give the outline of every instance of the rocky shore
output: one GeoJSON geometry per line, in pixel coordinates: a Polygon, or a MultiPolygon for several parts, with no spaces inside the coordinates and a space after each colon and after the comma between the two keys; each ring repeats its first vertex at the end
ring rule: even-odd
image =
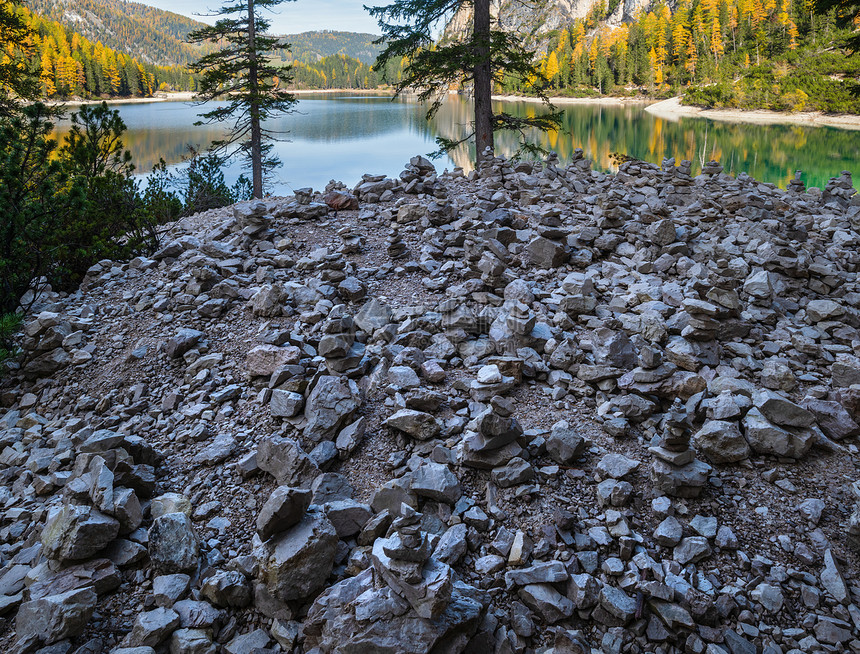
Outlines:
{"type": "Polygon", "coordinates": [[[797,178],[786,191],[744,176],[728,177],[716,161],[692,178],[689,162],[624,163],[616,176],[594,172],[579,152],[569,166],[490,159],[476,171],[437,174],[430,162],[415,156],[397,179],[367,174],[352,190],[341,184],[200,214],[167,226],[160,251],[128,262],[104,261],[92,267],[77,293],[39,296],[23,328],[24,358],[5,373],[0,388],[0,641],[9,652],[48,654],[358,653],[753,654],[860,651],[860,525],[857,436],[860,432],[860,200],[847,173],[809,192],[797,178]]]}

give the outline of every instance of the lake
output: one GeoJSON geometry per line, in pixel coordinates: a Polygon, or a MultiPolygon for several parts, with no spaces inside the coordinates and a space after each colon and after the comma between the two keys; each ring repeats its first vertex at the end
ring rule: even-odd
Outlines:
{"type": "MultiPolygon", "coordinates": [[[[719,122],[685,116],[674,122],[645,113],[643,105],[576,104],[559,106],[564,111],[562,128],[557,132],[532,136],[546,148],[556,151],[564,163],[578,146],[594,161],[596,170],[615,170],[610,154],[620,153],[658,164],[666,157],[692,160],[695,171],[709,159],[719,160],[732,175],[745,171],[757,179],[784,187],[799,168],[808,186],[821,186],[845,169],[860,176],[860,132],[802,125],[758,125],[719,122]]],[[[309,187],[320,190],[333,178],[352,187],[364,173],[397,175],[411,156],[433,152],[437,135],[449,138],[463,134],[470,120],[471,102],[459,96],[449,96],[436,117],[428,123],[423,106],[408,98],[351,94],[301,95],[296,112],[274,120],[268,125],[289,140],[276,143],[275,152],[284,164],[275,174],[269,189],[275,194],[290,194],[294,188],[309,187]]],[[[161,157],[174,167],[181,166],[190,146],[203,148],[223,135],[218,125],[194,126],[200,108],[180,101],[116,105],[128,128],[124,143],[134,156],[139,172],[147,172],[161,157]]],[[[439,171],[459,165],[468,168],[474,153],[465,147],[435,161],[439,171]]],[[[540,105],[523,102],[496,102],[496,107],[521,116],[543,110],[540,105]]],[[[509,156],[518,148],[512,134],[496,136],[497,152],[509,156]]],[[[231,164],[226,171],[227,182],[232,183],[242,171],[240,164],[231,164]]],[[[68,130],[68,120],[57,125],[60,137],[68,130]]]]}

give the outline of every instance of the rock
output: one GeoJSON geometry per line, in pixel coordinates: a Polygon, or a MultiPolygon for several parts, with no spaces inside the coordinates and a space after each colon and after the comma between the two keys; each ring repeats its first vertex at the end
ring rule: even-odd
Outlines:
{"type": "Polygon", "coordinates": [[[351,499],[344,499],[326,503],[324,507],[326,515],[332,523],[339,538],[348,538],[357,534],[361,531],[373,516],[371,507],[351,499]]]}
{"type": "Polygon", "coordinates": [[[361,402],[358,389],[354,381],[340,377],[323,376],[317,382],[307,399],[305,409],[305,417],[307,421],[304,431],[305,436],[313,442],[319,442],[323,440],[334,440],[342,428],[351,421],[354,414],[361,402]]]}
{"type": "Polygon", "coordinates": [[[286,365],[299,363],[301,353],[298,347],[291,346],[258,345],[246,354],[246,367],[250,375],[255,376],[269,377],[275,372],[286,365]]]}
{"type": "Polygon", "coordinates": [[[272,536],[288,529],[300,522],[311,503],[312,493],[308,490],[284,486],[280,486],[274,490],[262,507],[257,519],[257,532],[262,540],[267,540],[272,536]]]}
{"type": "Polygon", "coordinates": [[[379,654],[425,654],[432,651],[457,651],[465,645],[478,628],[482,607],[479,602],[454,590],[450,602],[443,613],[432,621],[421,618],[413,611],[408,610],[409,604],[388,588],[374,589],[372,570],[368,569],[356,576],[342,581],[323,592],[314,603],[304,624],[305,650],[318,648],[320,652],[328,654],[337,651],[366,651],[370,648],[379,654]],[[450,643],[461,643],[456,649],[446,649],[450,643]]]}
{"type": "Polygon", "coordinates": [[[242,608],[251,603],[251,590],[243,574],[237,571],[223,571],[219,570],[204,580],[199,593],[214,605],[220,607],[233,607],[242,608]]]}
{"type": "Polygon", "coordinates": [[[304,397],[298,393],[273,388],[269,405],[272,417],[279,417],[292,418],[299,414],[304,406],[304,397]]]}
{"type": "Polygon", "coordinates": [[[494,483],[503,488],[508,488],[515,485],[527,483],[535,478],[535,471],[529,463],[520,457],[514,457],[504,466],[494,468],[491,477],[494,483]]]}
{"type": "Polygon", "coordinates": [[[705,455],[710,461],[716,464],[734,463],[748,458],[750,453],[749,445],[741,433],[737,423],[733,422],[717,420],[708,420],[693,437],[693,441],[698,451],[705,455]]]}
{"type": "Polygon", "coordinates": [[[569,254],[564,244],[544,237],[536,237],[528,244],[527,248],[532,262],[537,266],[544,268],[558,268],[568,259],[569,254]]]}
{"type": "Polygon", "coordinates": [[[547,452],[554,461],[561,464],[566,465],[580,458],[585,449],[587,442],[574,427],[571,427],[567,421],[562,420],[554,424],[550,434],[546,441],[547,452]]]}
{"type": "Polygon", "coordinates": [[[441,433],[441,426],[432,415],[419,411],[408,409],[401,409],[393,415],[386,419],[384,424],[399,431],[401,431],[418,440],[423,441],[438,437],[441,433]]]}
{"type": "Polygon", "coordinates": [[[34,638],[46,646],[81,634],[93,614],[97,601],[97,595],[92,587],[84,587],[22,603],[15,619],[15,631],[19,639],[34,638]]]}
{"type": "Polygon", "coordinates": [[[154,566],[163,573],[170,573],[193,572],[197,566],[197,541],[189,517],[183,513],[168,513],[155,519],[149,531],[149,538],[148,548],[150,557],[154,566]]]}
{"type": "Polygon", "coordinates": [[[638,468],[641,462],[617,453],[609,453],[604,455],[597,465],[597,471],[603,478],[622,479],[638,468]]]}
{"type": "Polygon", "coordinates": [[[564,582],[569,578],[569,574],[561,561],[550,561],[546,562],[537,563],[527,568],[516,570],[512,570],[505,573],[505,581],[506,585],[509,589],[517,586],[524,586],[532,584],[550,584],[564,582]]]}
{"type": "Polygon", "coordinates": [[[61,562],[79,561],[89,558],[107,546],[119,533],[120,526],[117,520],[100,512],[92,507],[69,504],[65,504],[50,513],[43,529],[41,539],[46,556],[61,562]]]}
{"type": "Polygon", "coordinates": [[[261,470],[272,475],[282,486],[301,487],[309,486],[311,481],[320,473],[317,466],[301,448],[296,440],[274,435],[259,440],[257,448],[257,464],[261,470]]]}
{"type": "Polygon", "coordinates": [[[184,629],[180,628],[173,632],[170,639],[169,646],[171,654],[215,654],[216,650],[214,645],[207,630],[201,629],[184,629]]]}
{"type": "Polygon", "coordinates": [[[755,406],[767,419],[776,424],[785,427],[809,428],[815,423],[815,418],[813,414],[775,392],[770,390],[762,390],[753,397],[755,406]]]}
{"type": "Polygon", "coordinates": [[[143,646],[156,647],[170,636],[172,632],[180,626],[180,619],[178,614],[171,609],[161,608],[139,614],[135,620],[131,631],[126,640],[127,644],[131,646],[143,646]]]}
{"type": "Polygon", "coordinates": [[[805,398],[801,405],[813,414],[821,430],[830,438],[838,441],[850,437],[860,435],[860,426],[854,420],[846,409],[840,403],[809,398],[805,398]]]}
{"type": "Polygon", "coordinates": [[[175,336],[168,341],[165,347],[165,351],[168,357],[173,358],[179,358],[195,346],[204,336],[203,332],[188,328],[184,328],[179,330],[175,336]]]}
{"type": "Polygon", "coordinates": [[[551,584],[529,584],[519,589],[518,595],[527,606],[538,614],[547,623],[551,624],[570,617],[574,610],[573,602],[556,590],[551,584]]]}
{"type": "Polygon", "coordinates": [[[653,534],[655,541],[660,545],[664,547],[674,547],[680,542],[683,535],[683,528],[676,518],[669,516],[660,523],[653,534]]]}
{"type": "Polygon", "coordinates": [[[797,508],[798,510],[804,518],[815,525],[817,525],[821,518],[825,505],[823,500],[815,498],[809,498],[800,503],[797,508]]]}
{"type": "Polygon", "coordinates": [[[373,298],[364,304],[362,308],[354,317],[355,325],[361,330],[371,334],[377,329],[383,328],[392,321],[392,312],[389,306],[375,298],[373,298]]]}
{"type": "Polygon", "coordinates": [[[416,495],[447,503],[453,504],[461,497],[462,493],[458,479],[449,469],[446,465],[428,461],[420,466],[413,475],[411,489],[416,495]]]}
{"type": "Polygon", "coordinates": [[[803,457],[811,448],[814,441],[812,433],[808,431],[800,430],[789,431],[770,423],[757,408],[753,408],[745,416],[743,422],[744,435],[750,446],[754,451],[760,454],[768,454],[798,459],[803,457]]]}
{"type": "Polygon", "coordinates": [[[678,546],[674,548],[673,559],[683,566],[691,562],[697,562],[711,555],[711,549],[707,539],[700,536],[687,537],[682,539],[678,546]]]}
{"type": "Polygon", "coordinates": [[[286,532],[254,548],[254,554],[260,566],[260,578],[274,598],[284,601],[304,599],[322,589],[332,570],[337,548],[338,538],[335,528],[322,512],[306,513],[299,523],[286,532]]]}
{"type": "Polygon", "coordinates": [[[236,439],[232,436],[228,434],[219,434],[214,440],[195,455],[192,460],[195,463],[206,465],[214,465],[225,461],[233,452],[237,445],[236,439]]]}
{"type": "Polygon", "coordinates": [[[153,580],[153,594],[156,604],[161,607],[170,608],[187,594],[190,588],[190,577],[184,573],[173,574],[156,576],[153,580]]]}
{"type": "Polygon", "coordinates": [[[605,583],[599,594],[598,600],[600,607],[604,609],[607,613],[625,624],[632,620],[635,615],[636,609],[636,600],[630,597],[622,590],[605,583]]]}
{"type": "Polygon", "coordinates": [[[844,580],[831,550],[827,549],[824,555],[824,568],[820,575],[821,585],[833,599],[842,604],[847,604],[852,600],[846,584],[844,580]]]}

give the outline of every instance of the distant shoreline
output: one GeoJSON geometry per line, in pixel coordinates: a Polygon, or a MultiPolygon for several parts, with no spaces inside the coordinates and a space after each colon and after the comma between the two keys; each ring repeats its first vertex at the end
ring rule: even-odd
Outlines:
{"type": "MultiPolygon", "coordinates": [[[[576,97],[555,96],[557,97],[548,97],[551,103],[557,105],[593,104],[612,105],[639,105],[652,103],[656,101],[645,98],[616,96],[576,97]]],[[[540,98],[529,96],[505,95],[493,95],[491,99],[500,101],[541,103],[545,102],[540,98]]]]}
{"type": "Polygon", "coordinates": [[[811,112],[789,113],[766,110],[709,109],[693,106],[682,105],[679,97],[675,97],[652,104],[645,108],[646,111],[657,117],[676,122],[682,117],[686,116],[704,118],[718,121],[767,125],[782,124],[800,124],[816,126],[827,126],[850,130],[860,130],[860,116],[851,114],[827,114],[820,112],[811,112]]]}
{"type": "MultiPolygon", "coordinates": [[[[131,104],[141,104],[161,102],[179,101],[190,102],[194,100],[195,92],[164,92],[148,97],[143,97],[108,99],[67,100],[69,101],[53,100],[44,101],[48,106],[78,106],[106,102],[110,105],[131,104]]],[[[304,89],[291,91],[295,96],[333,93],[368,94],[383,95],[393,95],[392,91],[385,89],[304,89]]]]}

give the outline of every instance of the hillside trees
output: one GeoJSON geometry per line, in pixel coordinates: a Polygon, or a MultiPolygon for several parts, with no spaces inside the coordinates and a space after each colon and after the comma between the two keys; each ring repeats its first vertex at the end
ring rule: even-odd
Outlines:
{"type": "MultiPolygon", "coordinates": [[[[678,0],[671,11],[665,2],[658,1],[629,24],[614,28],[595,22],[594,13],[576,21],[551,41],[541,65],[549,69],[555,56],[560,72],[556,84],[563,94],[588,95],[598,91],[631,93],[643,88],[654,94],[685,94],[686,101],[707,105],[796,111],[806,109],[860,113],[860,100],[851,95],[859,88],[860,54],[852,54],[844,47],[860,41],[858,0],[821,0],[817,6],[809,0],[678,0]]],[[[509,90],[524,91],[509,85],[509,90]]]]}
{"type": "Polygon", "coordinates": [[[32,48],[32,30],[20,12],[18,0],[0,0],[0,115],[8,115],[15,98],[32,98],[38,95],[38,81],[29,69],[27,63],[27,58],[32,48]]]}
{"type": "Polygon", "coordinates": [[[231,147],[236,146],[251,168],[253,197],[262,198],[264,174],[279,164],[277,158],[272,156],[272,140],[277,135],[265,127],[264,122],[267,118],[292,111],[297,99],[285,89],[292,78],[291,66],[275,66],[268,57],[284,46],[278,38],[265,35],[270,23],[261,16],[261,11],[269,9],[289,0],[239,0],[222,6],[216,14],[222,17],[212,26],[207,26],[191,33],[188,39],[193,43],[211,43],[222,45],[221,49],[204,56],[191,66],[192,71],[202,74],[196,98],[201,103],[221,98],[224,104],[200,114],[202,120],[196,124],[233,121],[227,137],[213,144],[214,149],[228,154],[231,147]]]}
{"type": "Polygon", "coordinates": [[[437,139],[441,151],[449,150],[474,136],[478,163],[482,160],[485,150],[493,148],[493,132],[500,130],[512,130],[521,133],[523,149],[535,148],[525,139],[528,128],[551,129],[558,127],[558,114],[552,113],[528,117],[518,117],[504,112],[494,113],[491,103],[492,85],[512,80],[531,89],[548,103],[545,90],[547,79],[534,69],[534,54],[526,49],[519,35],[493,28],[490,11],[490,0],[395,0],[392,4],[365,8],[377,19],[383,35],[379,42],[386,46],[377,59],[376,68],[383,67],[389,62],[406,58],[408,62],[394,89],[399,94],[408,89],[417,89],[421,100],[431,100],[428,119],[437,112],[447,91],[458,86],[471,86],[474,99],[474,117],[471,135],[459,140],[437,139]],[[472,16],[467,35],[434,44],[434,31],[459,13],[472,16]]]}

